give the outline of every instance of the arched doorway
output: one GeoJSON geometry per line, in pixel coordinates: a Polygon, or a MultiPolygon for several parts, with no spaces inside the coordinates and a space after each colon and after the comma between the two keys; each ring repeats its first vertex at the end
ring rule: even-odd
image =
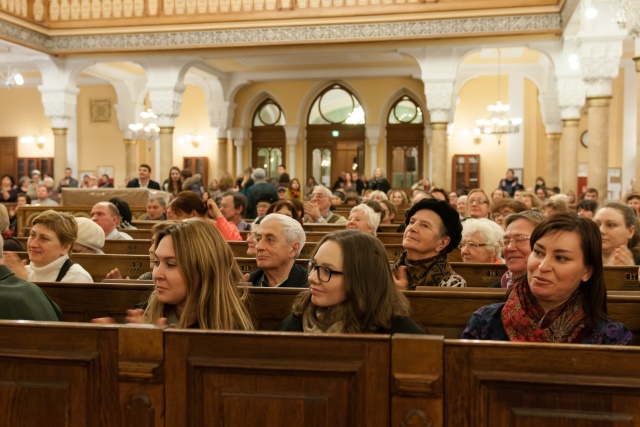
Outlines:
{"type": "Polygon", "coordinates": [[[283,111],[278,104],[271,99],[267,99],[260,104],[256,110],[253,117],[251,130],[252,152],[252,166],[266,169],[267,179],[278,178],[277,170],[279,165],[286,164],[286,136],[284,128],[286,123],[283,111]]]}
{"type": "Polygon", "coordinates": [[[362,173],[364,165],[365,120],[363,108],[355,95],[339,84],[334,84],[322,91],[314,101],[309,114],[307,124],[307,178],[313,176],[317,182],[330,188],[342,172],[355,172],[362,173]]]}
{"type": "Polygon", "coordinates": [[[393,188],[404,189],[409,195],[411,186],[418,181],[423,170],[424,148],[424,128],[423,117],[421,109],[413,99],[406,95],[399,98],[391,107],[388,115],[386,131],[387,145],[387,178],[393,188]]]}

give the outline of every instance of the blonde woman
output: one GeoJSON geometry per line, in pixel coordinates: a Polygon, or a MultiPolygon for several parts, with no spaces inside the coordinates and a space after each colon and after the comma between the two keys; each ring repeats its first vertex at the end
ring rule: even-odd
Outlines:
{"type": "Polygon", "coordinates": [[[238,285],[244,279],[231,250],[218,230],[211,224],[205,220],[194,218],[169,227],[159,233],[155,245],[153,277],[155,290],[142,309],[128,310],[127,322],[136,323],[167,324],[182,328],[196,328],[220,330],[253,330],[254,326],[250,315],[238,290],[238,285]]]}

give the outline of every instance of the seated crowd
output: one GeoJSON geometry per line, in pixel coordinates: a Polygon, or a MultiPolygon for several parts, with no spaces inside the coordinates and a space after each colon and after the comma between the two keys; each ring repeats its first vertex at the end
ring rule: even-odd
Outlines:
{"type": "MultiPolygon", "coordinates": [[[[543,185],[525,192],[511,172],[490,195],[482,189],[454,193],[419,182],[410,196],[401,189],[393,189],[379,168],[368,183],[354,174],[343,174],[332,190],[311,180],[304,189],[283,170],[278,178],[269,183],[264,169],[250,170],[235,190],[232,183],[220,188],[225,178],[204,190],[194,174],[184,179],[175,167],[163,187],[171,198],[150,197],[142,221],[155,221],[150,242],[150,270],[138,279],[153,280],[156,289],[147,300],[129,311],[127,321],[190,328],[253,330],[253,325],[242,281],[257,287],[305,288],[277,330],[340,333],[425,333],[411,318],[409,302],[401,290],[417,290],[421,287],[466,287],[465,278],[455,272],[450,260],[455,251],[464,263],[505,264],[508,271],[491,286],[507,288],[506,302],[480,308],[469,321],[462,338],[493,340],[609,344],[628,344],[631,340],[629,329],[607,317],[603,265],[640,265],[640,231],[635,204],[640,207],[640,197],[627,197],[627,203],[609,202],[597,207],[597,195],[588,190],[580,202],[543,185]],[[325,233],[313,251],[306,268],[295,262],[307,242],[305,225],[341,225],[345,230],[325,233]],[[227,241],[241,241],[241,232],[246,232],[247,256],[255,258],[257,270],[243,275],[227,241]],[[389,226],[401,236],[402,250],[390,266],[384,245],[376,236],[389,226]],[[403,223],[395,221],[399,212],[404,212],[403,223]],[[592,212],[592,220],[579,210],[592,212]],[[354,205],[348,211],[338,205],[354,205]]],[[[27,282],[93,282],[90,274],[72,259],[72,253],[103,254],[104,241],[132,239],[123,229],[136,226],[127,203],[117,198],[94,204],[89,218],[75,218],[61,210],[48,210],[34,218],[26,244],[27,260],[7,251],[0,266],[6,280],[14,281],[33,293],[27,282]]],[[[24,251],[10,235],[11,214],[2,206],[0,216],[5,250],[24,251]]],[[[141,164],[138,178],[127,186],[161,187],[149,178],[150,167],[141,164]]],[[[55,303],[40,295],[38,310],[60,318],[55,303]]],[[[121,271],[114,269],[106,278],[122,279],[121,271]]]]}

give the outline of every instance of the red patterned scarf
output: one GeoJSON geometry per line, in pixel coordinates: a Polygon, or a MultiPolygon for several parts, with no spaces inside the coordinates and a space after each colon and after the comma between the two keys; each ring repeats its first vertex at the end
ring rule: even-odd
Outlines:
{"type": "Polygon", "coordinates": [[[587,320],[583,307],[582,293],[576,291],[566,302],[546,313],[540,306],[531,292],[526,277],[513,285],[501,314],[501,318],[504,329],[510,341],[568,343],[576,343],[581,341],[584,336],[587,320]]]}

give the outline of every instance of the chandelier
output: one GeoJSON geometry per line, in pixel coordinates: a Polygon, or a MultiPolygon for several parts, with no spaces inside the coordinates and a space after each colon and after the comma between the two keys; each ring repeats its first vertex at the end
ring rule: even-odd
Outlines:
{"type": "Polygon", "coordinates": [[[133,132],[134,139],[139,139],[151,141],[155,140],[157,137],[159,132],[159,128],[155,122],[155,119],[157,119],[157,116],[150,108],[140,113],[141,120],[142,121],[134,124],[129,124],[128,128],[133,132]]]}
{"type": "Polygon", "coordinates": [[[489,116],[487,119],[482,119],[476,120],[476,127],[473,132],[477,135],[488,134],[492,134],[497,136],[498,145],[500,144],[502,136],[507,134],[518,133],[522,122],[522,118],[510,118],[508,114],[510,107],[508,104],[503,104],[500,99],[500,92],[501,86],[500,82],[501,72],[501,55],[500,48],[498,48],[498,95],[496,104],[488,106],[489,116]]]}
{"type": "Polygon", "coordinates": [[[24,84],[24,80],[23,76],[19,73],[17,69],[12,67],[8,64],[6,74],[0,74],[0,78],[1,78],[3,82],[5,87],[10,88],[23,85],[24,84]]]}

